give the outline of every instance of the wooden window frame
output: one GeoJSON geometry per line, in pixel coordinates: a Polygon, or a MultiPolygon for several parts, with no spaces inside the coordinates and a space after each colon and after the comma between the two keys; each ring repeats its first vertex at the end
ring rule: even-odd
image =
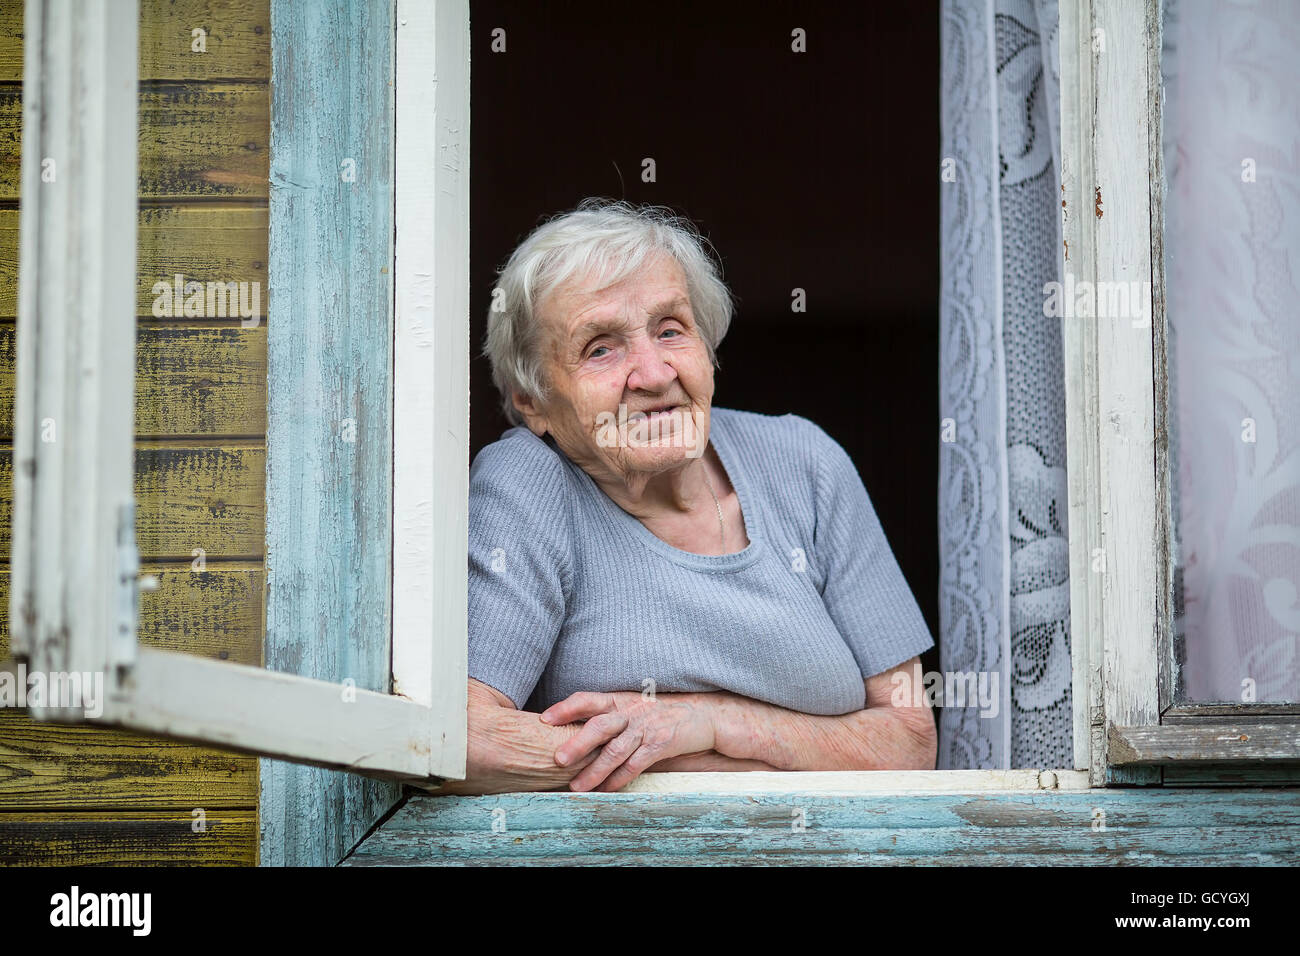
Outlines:
{"type": "Polygon", "coordinates": [[[454,480],[468,465],[468,390],[457,385],[455,369],[468,370],[468,338],[429,329],[431,312],[468,301],[468,231],[463,228],[426,258],[421,248],[437,225],[469,205],[464,167],[444,157],[460,148],[468,102],[468,70],[435,72],[435,55],[466,53],[458,25],[468,32],[467,5],[456,1],[437,4],[447,21],[434,48],[434,6],[401,0],[397,43],[407,43],[405,109],[440,116],[425,145],[442,160],[422,169],[403,167],[409,200],[400,211],[396,266],[410,275],[398,342],[404,355],[393,380],[404,395],[401,452],[410,472],[400,484],[392,518],[404,534],[393,571],[406,635],[394,694],[137,645],[138,577],[133,488],[138,84],[136,59],[120,52],[138,49],[138,0],[109,0],[87,7],[76,0],[27,0],[26,19],[15,458],[11,655],[33,671],[103,675],[102,713],[91,718],[84,707],[28,707],[34,719],[95,723],[388,779],[424,781],[464,775],[466,686],[449,680],[444,659],[409,652],[412,645],[436,640],[449,656],[464,627],[464,523],[453,509],[433,509],[432,485],[421,495],[418,480],[454,480]],[[41,183],[43,156],[60,158],[58,188],[41,183]],[[52,420],[58,440],[42,441],[42,428],[52,420]],[[438,390],[417,391],[428,378],[438,390]]]}
{"type": "MultiPolygon", "coordinates": [[[[22,238],[15,457],[13,649],[38,670],[103,670],[110,691],[100,723],[419,785],[465,776],[467,629],[464,557],[468,524],[469,218],[468,6],[463,0],[395,0],[395,107],[393,283],[392,694],[355,690],[355,702],[343,702],[339,684],[136,646],[137,559],[132,529],[136,89],[134,66],[108,53],[136,45],[136,0],[109,0],[89,13],[65,0],[28,0],[24,144],[22,238]],[[40,185],[40,157],[75,149],[99,163],[76,202],[40,185]],[[50,408],[69,424],[60,443],[39,443],[40,424],[50,408]],[[84,88],[102,97],[93,110],[71,108],[84,88]],[[95,294],[84,296],[61,278],[76,275],[95,294]],[[69,499],[85,502],[84,513],[62,514],[69,499]]],[[[1160,212],[1159,0],[1062,0],[1062,203],[1067,269],[1080,277],[1151,280],[1151,324],[1065,322],[1076,766],[1087,770],[945,771],[895,773],[645,774],[626,792],[832,792],[1073,789],[1158,780],[1161,765],[1294,760],[1300,728],[1295,707],[1173,706],[1169,479],[1160,212]],[[1090,572],[1097,548],[1107,557],[1106,574],[1090,572]],[[1092,50],[1097,29],[1106,39],[1105,53],[1092,50]]],[[[38,719],[83,720],[74,712],[34,709],[38,719]]]]}
{"type": "Polygon", "coordinates": [[[1137,282],[1150,282],[1149,323],[1130,316],[1063,320],[1066,385],[1076,766],[1088,767],[1092,785],[1160,783],[1167,769],[1190,781],[1200,771],[1206,780],[1240,779],[1246,765],[1259,777],[1292,775],[1300,756],[1300,706],[1174,702],[1173,575],[1169,389],[1164,279],[1161,42],[1161,0],[1062,0],[1060,8],[1063,227],[1067,280],[1137,282]]]}

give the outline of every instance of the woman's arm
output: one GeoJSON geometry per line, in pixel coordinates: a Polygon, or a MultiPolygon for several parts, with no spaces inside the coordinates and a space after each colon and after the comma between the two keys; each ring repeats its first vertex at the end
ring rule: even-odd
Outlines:
{"type": "Polygon", "coordinates": [[[697,695],[711,708],[715,730],[715,749],[735,759],[760,759],[783,771],[820,770],[926,770],[934,768],[938,741],[929,704],[914,706],[910,691],[897,706],[893,699],[898,682],[895,675],[908,682],[921,680],[919,657],[866,680],[866,708],[848,714],[833,716],[808,715],[726,692],[697,695]]]}
{"type": "Polygon", "coordinates": [[[579,692],[547,709],[541,719],[559,727],[609,714],[625,714],[630,719],[626,731],[607,744],[599,743],[604,727],[583,728],[556,753],[557,765],[600,755],[569,783],[573,790],[618,790],[649,769],[664,770],[666,757],[676,751],[679,760],[712,751],[740,765],[690,762],[692,769],[764,769],[795,771],[933,769],[938,743],[932,714],[924,699],[917,707],[908,692],[895,704],[895,688],[900,681],[920,680],[919,656],[865,681],[866,708],[836,716],[808,715],[728,692],[666,693],[646,701],[634,692],[608,693],[579,692]]]}
{"type": "Polygon", "coordinates": [[[727,756],[714,750],[680,755],[660,761],[650,766],[646,772],[727,772],[774,771],[779,768],[760,760],[739,759],[727,756]]]}
{"type": "MultiPolygon", "coordinates": [[[[629,723],[625,714],[606,714],[585,722],[554,726],[541,722],[538,714],[517,710],[509,697],[486,684],[470,678],[468,688],[468,723],[467,778],[462,781],[451,781],[430,792],[436,795],[477,795],[493,793],[550,790],[564,787],[601,753],[599,746],[579,761],[563,767],[555,763],[555,751],[596,720],[591,732],[607,740],[617,737],[629,723]]],[[[650,769],[664,772],[776,770],[762,761],[738,759],[710,751],[679,755],[660,762],[650,769]]]]}

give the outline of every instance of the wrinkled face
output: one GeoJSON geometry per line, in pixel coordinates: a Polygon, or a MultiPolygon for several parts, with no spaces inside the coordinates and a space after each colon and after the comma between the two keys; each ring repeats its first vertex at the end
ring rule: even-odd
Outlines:
{"type": "Polygon", "coordinates": [[[707,443],[714,370],[692,310],[683,271],[677,261],[665,255],[648,261],[644,269],[617,284],[596,290],[586,280],[568,283],[540,302],[543,359],[551,390],[544,404],[519,403],[529,428],[539,435],[549,431],[568,457],[594,477],[615,477],[634,482],[683,465],[702,454],[707,443]]]}

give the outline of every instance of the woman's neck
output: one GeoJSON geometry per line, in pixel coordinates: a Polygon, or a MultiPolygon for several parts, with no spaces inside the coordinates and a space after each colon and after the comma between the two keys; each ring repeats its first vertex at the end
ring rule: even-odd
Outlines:
{"type": "Polygon", "coordinates": [[[641,520],[680,516],[698,511],[707,504],[709,511],[715,510],[715,497],[724,493],[714,473],[712,447],[708,445],[704,454],[697,458],[688,459],[685,465],[657,473],[609,471],[592,479],[619,507],[641,520]]]}

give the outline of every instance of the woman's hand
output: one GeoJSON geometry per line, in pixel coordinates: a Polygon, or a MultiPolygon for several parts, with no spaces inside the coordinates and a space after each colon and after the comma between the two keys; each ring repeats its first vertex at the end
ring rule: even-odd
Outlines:
{"type": "Polygon", "coordinates": [[[435,794],[472,795],[565,788],[572,778],[598,755],[594,752],[563,767],[557,765],[554,758],[556,748],[570,741],[580,733],[585,733],[599,745],[615,738],[627,728],[627,718],[620,714],[610,713],[582,724],[548,725],[536,713],[519,711],[509,697],[488,685],[471,678],[468,683],[466,780],[448,781],[429,791],[435,794]]]}
{"type": "Polygon", "coordinates": [[[582,720],[588,721],[579,733],[556,750],[555,761],[559,766],[571,766],[599,747],[600,754],[570,782],[570,789],[577,791],[596,789],[607,792],[617,791],[656,763],[681,755],[712,751],[715,743],[715,730],[710,709],[696,694],[674,694],[646,697],[637,692],[579,692],[545,710],[540,718],[546,723],[560,725],[582,720]],[[613,714],[627,717],[627,729],[606,743],[608,735],[593,718],[601,714],[613,714]]]}

